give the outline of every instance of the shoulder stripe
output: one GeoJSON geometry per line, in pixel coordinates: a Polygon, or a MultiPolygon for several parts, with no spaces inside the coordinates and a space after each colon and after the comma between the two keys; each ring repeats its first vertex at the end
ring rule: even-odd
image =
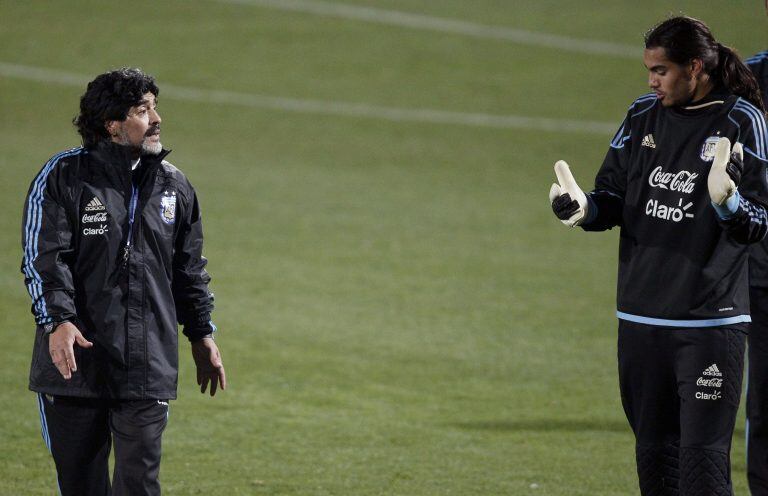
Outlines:
{"type": "Polygon", "coordinates": [[[628,107],[628,116],[622,124],[620,128],[614,136],[610,144],[611,147],[617,149],[623,148],[626,141],[630,140],[630,132],[628,124],[628,120],[646,112],[655,106],[658,100],[654,92],[640,96],[628,107]]]}
{"type": "Polygon", "coordinates": [[[766,50],[758,53],[748,58],[744,61],[746,65],[747,64],[750,65],[758,63],[766,59],[768,59],[768,50],[766,50]]]}
{"type": "Polygon", "coordinates": [[[765,129],[764,118],[762,123],[758,117],[759,112],[753,107],[744,105],[739,101],[734,107],[734,109],[738,110],[749,116],[755,137],[755,151],[758,156],[765,156],[764,149],[765,151],[765,129]]]}
{"type": "Polygon", "coordinates": [[[47,162],[34,180],[27,203],[27,217],[24,229],[24,248],[23,271],[28,281],[28,291],[34,303],[35,313],[38,324],[44,324],[50,320],[50,316],[48,316],[44,298],[43,299],[42,279],[34,265],[39,253],[38,248],[39,235],[42,222],[42,205],[47,177],[62,158],[76,155],[82,152],[83,148],[79,147],[56,154],[47,162]]]}
{"type": "MultiPolygon", "coordinates": [[[[754,154],[763,160],[766,160],[766,126],[765,119],[761,111],[745,100],[739,98],[733,108],[733,110],[738,110],[748,117],[750,120],[755,141],[755,147],[754,154]]],[[[732,118],[729,116],[734,123],[732,118]]]]}

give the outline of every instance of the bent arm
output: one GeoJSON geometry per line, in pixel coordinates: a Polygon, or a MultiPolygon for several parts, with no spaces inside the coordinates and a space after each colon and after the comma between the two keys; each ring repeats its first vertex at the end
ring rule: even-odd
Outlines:
{"type": "Polygon", "coordinates": [[[732,239],[741,244],[749,244],[758,242],[764,239],[768,230],[768,213],[763,205],[743,197],[737,191],[725,205],[712,204],[717,214],[718,220],[732,239]]]}

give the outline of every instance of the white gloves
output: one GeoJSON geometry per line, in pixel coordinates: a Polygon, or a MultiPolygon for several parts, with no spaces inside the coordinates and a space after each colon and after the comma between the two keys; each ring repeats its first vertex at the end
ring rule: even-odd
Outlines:
{"type": "Polygon", "coordinates": [[[714,159],[708,175],[707,184],[710,197],[713,203],[722,206],[735,194],[741,175],[743,168],[743,148],[741,143],[735,143],[731,152],[730,142],[728,138],[720,138],[716,145],[714,159]]]}
{"type": "Polygon", "coordinates": [[[568,164],[564,161],[560,160],[555,164],[554,168],[558,183],[552,184],[549,194],[549,199],[555,214],[566,226],[573,227],[580,225],[587,216],[588,210],[588,204],[586,196],[577,184],[570,171],[568,164]]]}

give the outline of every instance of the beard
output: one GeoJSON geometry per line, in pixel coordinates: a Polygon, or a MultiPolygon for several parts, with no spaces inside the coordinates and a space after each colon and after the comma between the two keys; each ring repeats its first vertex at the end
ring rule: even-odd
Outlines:
{"type": "Polygon", "coordinates": [[[120,144],[129,147],[134,155],[151,155],[155,156],[160,154],[162,151],[162,144],[160,141],[154,142],[150,142],[149,139],[159,130],[159,126],[148,130],[142,142],[137,146],[131,143],[131,141],[126,131],[121,129],[119,135],[119,140],[115,140],[120,144]]]}
{"type": "Polygon", "coordinates": [[[162,144],[160,141],[156,142],[148,142],[147,140],[143,140],[140,149],[142,155],[159,155],[162,151],[162,144]]]}

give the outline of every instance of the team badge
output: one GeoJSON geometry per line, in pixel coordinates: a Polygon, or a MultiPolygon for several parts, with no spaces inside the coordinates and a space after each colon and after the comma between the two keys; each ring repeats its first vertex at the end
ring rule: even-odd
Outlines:
{"type": "Polygon", "coordinates": [[[711,136],[707,138],[702,146],[700,157],[703,161],[708,162],[713,161],[715,153],[715,149],[716,145],[720,138],[720,136],[711,136]]]}
{"type": "Polygon", "coordinates": [[[174,224],[175,220],[176,208],[176,191],[169,191],[165,190],[161,199],[160,214],[161,219],[167,224],[174,224]]]}

